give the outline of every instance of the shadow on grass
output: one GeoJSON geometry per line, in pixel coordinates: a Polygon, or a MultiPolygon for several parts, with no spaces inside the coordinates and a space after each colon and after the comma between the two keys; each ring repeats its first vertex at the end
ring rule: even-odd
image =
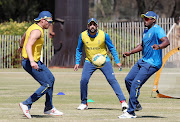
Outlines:
{"type": "Polygon", "coordinates": [[[122,109],[110,108],[87,108],[92,110],[95,109],[109,110],[120,110],[122,109]]]}
{"type": "MultiPolygon", "coordinates": [[[[31,115],[32,118],[51,118],[55,116],[47,115],[31,115]]],[[[27,119],[27,117],[23,115],[22,115],[24,119],[27,119]]]]}
{"type": "Polygon", "coordinates": [[[136,118],[165,118],[167,117],[155,116],[139,116],[136,118]]]}
{"type": "Polygon", "coordinates": [[[31,115],[33,119],[34,118],[52,118],[54,116],[46,115],[31,115]]]}

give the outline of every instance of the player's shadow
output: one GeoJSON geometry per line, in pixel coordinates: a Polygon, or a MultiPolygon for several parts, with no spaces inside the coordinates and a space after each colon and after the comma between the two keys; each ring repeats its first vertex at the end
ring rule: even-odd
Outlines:
{"type": "Polygon", "coordinates": [[[100,109],[105,110],[121,110],[117,108],[87,108],[92,110],[95,109],[93,110],[98,109],[99,109],[102,110],[100,109]]]}
{"type": "MultiPolygon", "coordinates": [[[[31,115],[32,118],[52,118],[54,116],[46,115],[31,115]]],[[[28,119],[26,117],[22,115],[24,119],[28,119]]]]}
{"type": "Polygon", "coordinates": [[[52,118],[54,116],[46,115],[31,115],[32,118],[52,118]]]}
{"type": "Polygon", "coordinates": [[[157,116],[137,116],[137,118],[165,118],[167,117],[157,116]]]}

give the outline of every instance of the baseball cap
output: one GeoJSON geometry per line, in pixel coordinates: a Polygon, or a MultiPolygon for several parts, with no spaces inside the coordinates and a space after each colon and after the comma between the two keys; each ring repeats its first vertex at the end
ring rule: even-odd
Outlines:
{"type": "Polygon", "coordinates": [[[95,18],[91,18],[88,20],[88,24],[91,22],[95,22],[97,25],[97,20],[95,18]]]}
{"type": "Polygon", "coordinates": [[[43,11],[41,12],[40,12],[38,17],[33,20],[36,21],[40,21],[42,19],[47,19],[48,22],[52,22],[52,17],[51,13],[48,11],[43,11]],[[49,19],[50,17],[51,19],[49,19]]]}
{"type": "Polygon", "coordinates": [[[157,19],[157,14],[152,11],[149,11],[145,14],[141,14],[141,17],[144,18],[144,17],[157,19]]]}

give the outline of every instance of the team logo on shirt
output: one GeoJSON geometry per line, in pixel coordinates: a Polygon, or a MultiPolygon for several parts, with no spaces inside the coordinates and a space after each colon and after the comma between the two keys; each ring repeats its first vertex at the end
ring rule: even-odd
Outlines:
{"type": "Polygon", "coordinates": [[[88,44],[88,42],[85,43],[88,44]]]}
{"type": "Polygon", "coordinates": [[[149,37],[150,39],[151,34],[150,32],[149,37]]]}
{"type": "Polygon", "coordinates": [[[100,44],[100,40],[98,40],[98,44],[100,44]]]}
{"type": "Polygon", "coordinates": [[[88,47],[85,49],[90,50],[98,50],[102,48],[98,47],[88,47]]]}
{"type": "Polygon", "coordinates": [[[143,38],[144,38],[146,34],[143,34],[143,38]]]}

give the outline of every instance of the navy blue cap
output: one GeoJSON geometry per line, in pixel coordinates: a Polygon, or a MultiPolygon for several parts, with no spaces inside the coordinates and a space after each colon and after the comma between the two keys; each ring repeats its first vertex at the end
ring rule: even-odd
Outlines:
{"type": "Polygon", "coordinates": [[[95,18],[91,18],[88,20],[88,24],[91,22],[95,22],[97,25],[97,20],[95,18]]]}
{"type": "Polygon", "coordinates": [[[40,12],[38,17],[33,20],[35,21],[40,21],[41,19],[52,18],[52,16],[50,12],[48,11],[42,11],[41,14],[40,12]]]}
{"type": "Polygon", "coordinates": [[[157,19],[157,14],[152,11],[149,11],[145,14],[141,14],[141,17],[144,18],[144,17],[157,19]]]}

